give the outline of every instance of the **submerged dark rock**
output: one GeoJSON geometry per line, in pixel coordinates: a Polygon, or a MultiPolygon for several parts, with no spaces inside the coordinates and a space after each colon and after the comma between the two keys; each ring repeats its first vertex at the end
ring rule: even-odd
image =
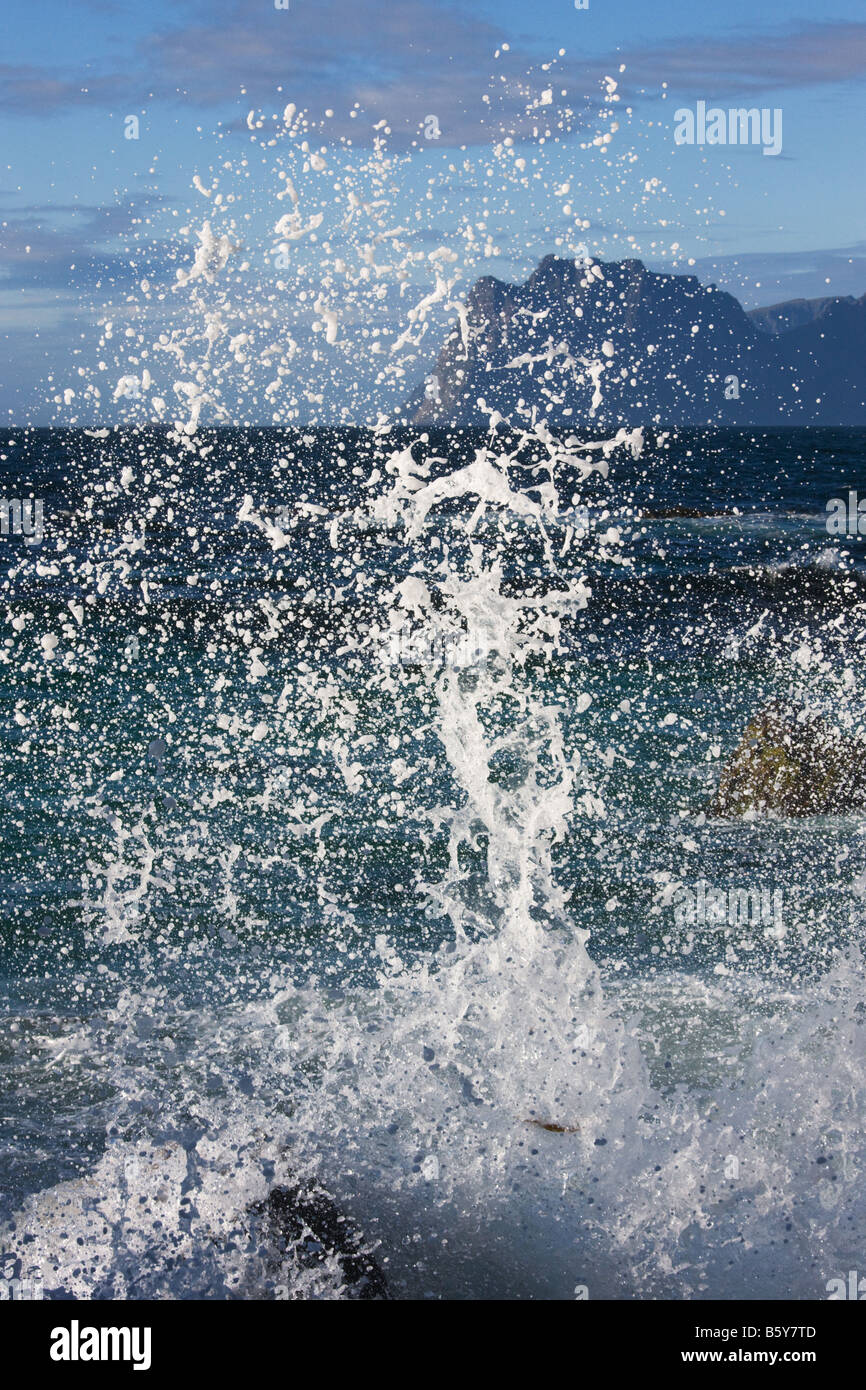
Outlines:
{"type": "Polygon", "coordinates": [[[750,720],[739,743],[722,772],[718,789],[707,809],[711,816],[731,817],[749,812],[774,813],[787,817],[845,813],[866,807],[866,740],[845,735],[829,724],[823,717],[781,702],[773,702],[750,720]]]}
{"type": "Polygon", "coordinates": [[[342,1269],[348,1299],[369,1301],[389,1299],[386,1278],[377,1262],[365,1247],[362,1235],[322,1188],[314,1186],[281,1186],[273,1187],[265,1201],[252,1209],[258,1220],[258,1233],[264,1242],[269,1256],[275,1267],[287,1259],[295,1261],[301,1268],[313,1270],[335,1256],[342,1269]]]}

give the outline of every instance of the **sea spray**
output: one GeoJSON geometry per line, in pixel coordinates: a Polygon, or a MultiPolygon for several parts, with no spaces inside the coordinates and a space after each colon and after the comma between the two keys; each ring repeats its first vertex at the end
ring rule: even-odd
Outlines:
{"type": "MultiPolygon", "coordinates": [[[[275,1184],[321,1183],[358,1220],[395,1297],[647,1297],[820,1296],[836,1270],[862,1266],[863,1076],[862,904],[848,890],[861,871],[857,824],[833,833],[845,927],[805,883],[784,949],[773,955],[727,930],[713,959],[687,957],[656,917],[656,883],[699,879],[694,856],[762,862],[792,845],[785,886],[826,843],[752,825],[711,826],[700,809],[730,730],[712,713],[719,689],[743,707],[774,679],[860,718],[858,674],[842,657],[846,628],[781,634],[741,610],[748,526],[715,517],[691,550],[665,519],[638,516],[624,478],[663,490],[691,453],[647,429],[591,440],[524,404],[470,436],[395,427],[441,326],[475,347],[466,291],[495,255],[516,186],[559,200],[555,122],[527,103],[542,137],[528,162],[508,133],[480,163],[456,155],[421,179],[420,209],[460,178],[475,182],[461,233],[434,247],[394,210],[394,186],[413,191],[414,166],[375,133],[360,163],[344,141],[324,159],[321,128],[290,105],[272,122],[253,112],[246,123],[274,178],[257,190],[245,158],[221,158],[171,247],[175,283],[106,307],[95,351],[62,418],[115,394],[129,433],[94,432],[63,465],[64,486],[80,489],[35,559],[15,557],[4,579],[16,745],[28,789],[8,815],[8,861],[33,867],[18,897],[21,968],[5,1059],[34,1131],[3,1156],[14,1179],[15,1221],[3,1249],[41,1269],[46,1290],[82,1297],[350,1297],[339,1259],[275,1269],[256,1241],[255,1214],[275,1184]],[[390,638],[407,625],[433,634],[432,660],[394,664],[390,638]],[[730,645],[712,625],[720,556],[737,604],[730,645]],[[500,227],[479,226],[473,202],[494,196],[500,227]],[[23,812],[34,782],[45,802],[37,833],[23,812]],[[268,418],[281,432],[208,428],[268,418]],[[335,417],[369,431],[317,428],[335,417]]],[[[564,383],[585,374],[591,409],[629,364],[612,342],[596,361],[574,362],[540,322],[532,364],[553,415],[564,383]]],[[[584,143],[604,170],[628,171],[634,151],[613,149],[614,79],[584,143]]],[[[580,288],[605,290],[605,265],[582,249],[580,288]]],[[[663,211],[641,168],[635,208],[663,211]]],[[[762,601],[785,576],[759,574],[762,601]]]]}

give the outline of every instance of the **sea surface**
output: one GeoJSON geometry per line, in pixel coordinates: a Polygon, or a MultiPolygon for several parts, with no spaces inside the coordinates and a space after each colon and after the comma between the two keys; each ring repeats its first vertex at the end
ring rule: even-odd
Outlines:
{"type": "Polygon", "coordinates": [[[707,805],[749,718],[775,698],[821,713],[851,736],[865,732],[866,539],[828,533],[826,503],[866,484],[866,430],[624,431],[615,440],[476,432],[128,429],[7,431],[0,440],[3,497],[42,501],[43,535],[1,537],[3,856],[0,872],[0,1242],[5,1269],[40,1278],[47,1298],[351,1298],[338,1260],[273,1262],[256,1243],[250,1212],[276,1183],[318,1183],[364,1234],[394,1298],[825,1298],[828,1281],[866,1263],[864,925],[866,816],[714,819],[707,805]],[[775,919],[683,924],[676,903],[698,887],[781,895],[775,919]]]}

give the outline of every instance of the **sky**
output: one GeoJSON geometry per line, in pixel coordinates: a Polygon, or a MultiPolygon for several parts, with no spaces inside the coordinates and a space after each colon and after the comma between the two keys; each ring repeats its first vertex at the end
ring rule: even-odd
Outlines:
{"type": "MultiPolygon", "coordinates": [[[[339,148],[341,165],[364,166],[381,122],[402,164],[389,192],[397,218],[412,219],[420,244],[449,244],[474,199],[490,233],[483,272],[522,281],[545,253],[567,254],[579,231],[592,253],[608,259],[637,254],[652,268],[675,268],[730,290],[748,307],[801,296],[866,293],[866,231],[864,227],[866,20],[862,0],[841,0],[825,13],[798,0],[730,0],[723,6],[698,6],[691,0],[592,0],[580,11],[571,0],[286,0],[152,0],[147,4],[7,0],[0,82],[0,336],[5,364],[0,379],[0,419],[11,425],[60,423],[55,395],[75,362],[94,360],[96,325],[109,300],[115,305],[143,281],[171,287],[204,215],[192,179],[210,189],[220,160],[245,161],[250,236],[271,217],[273,186],[265,176],[264,136],[247,126],[248,112],[260,113],[264,126],[291,101],[316,124],[318,144],[339,148]],[[674,113],[702,101],[711,106],[781,109],[783,149],[771,157],[755,146],[676,145],[674,113]],[[579,115],[544,151],[548,180],[497,190],[498,165],[487,184],[460,171],[482,167],[505,131],[532,160],[533,129],[564,105],[579,115]],[[617,162],[581,139],[593,126],[607,74],[617,79],[621,114],[617,162]],[[569,199],[549,192],[572,179],[569,199]],[[539,111],[545,89],[552,91],[552,110],[539,111]],[[424,137],[433,116],[438,139],[424,137]],[[655,178],[649,199],[640,189],[655,178]]],[[[439,344],[432,330],[408,372],[420,381],[439,344]]],[[[169,292],[151,308],[157,327],[172,313],[169,292]]],[[[419,295],[430,285],[427,263],[412,275],[419,295]]],[[[293,319],[303,340],[305,314],[293,305],[293,319]]],[[[436,319],[440,340],[449,316],[436,319]]]]}

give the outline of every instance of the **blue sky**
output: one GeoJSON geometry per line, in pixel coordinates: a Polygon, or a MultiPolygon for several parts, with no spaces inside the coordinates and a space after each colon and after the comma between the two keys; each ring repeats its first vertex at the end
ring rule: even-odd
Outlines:
{"type": "MultiPolygon", "coordinates": [[[[248,110],[278,113],[289,100],[322,119],[324,141],[350,140],[362,163],[376,122],[388,120],[392,147],[411,156],[393,197],[405,213],[415,207],[431,171],[437,179],[457,153],[484,160],[498,127],[526,137],[525,102],[514,94],[550,83],[590,119],[605,73],[617,76],[623,109],[630,108],[627,146],[634,154],[616,168],[580,148],[580,129],[546,154],[551,171],[578,177],[575,199],[590,224],[586,242],[606,259],[631,251],[653,265],[674,264],[735,292],[748,306],[793,297],[866,292],[866,233],[864,225],[866,22],[862,3],[846,0],[823,14],[797,0],[735,0],[712,8],[681,0],[655,5],[629,0],[593,0],[579,12],[571,0],[445,2],[436,0],[290,0],[286,11],[267,0],[228,0],[138,4],[8,0],[0,80],[3,164],[0,176],[0,326],[7,362],[0,384],[0,418],[10,423],[53,422],[52,385],[66,380],[69,363],[88,350],[100,308],[142,279],[173,278],[177,226],[195,213],[192,176],[210,171],[223,152],[242,156],[248,110]],[[784,151],[774,159],[751,147],[673,147],[674,110],[700,100],[719,105],[782,108],[784,151]],[[637,194],[642,177],[658,177],[666,193],[644,208],[637,194]],[[433,113],[441,139],[425,146],[419,127],[433,113]],[[124,121],[133,114],[141,121],[138,141],[124,140],[124,121]]],[[[568,217],[516,187],[490,207],[499,253],[484,268],[490,273],[522,280],[544,253],[562,250],[568,217]]],[[[429,233],[446,237],[459,221],[459,194],[440,194],[429,233]]],[[[252,222],[268,215],[265,185],[251,201],[252,222]]]]}

